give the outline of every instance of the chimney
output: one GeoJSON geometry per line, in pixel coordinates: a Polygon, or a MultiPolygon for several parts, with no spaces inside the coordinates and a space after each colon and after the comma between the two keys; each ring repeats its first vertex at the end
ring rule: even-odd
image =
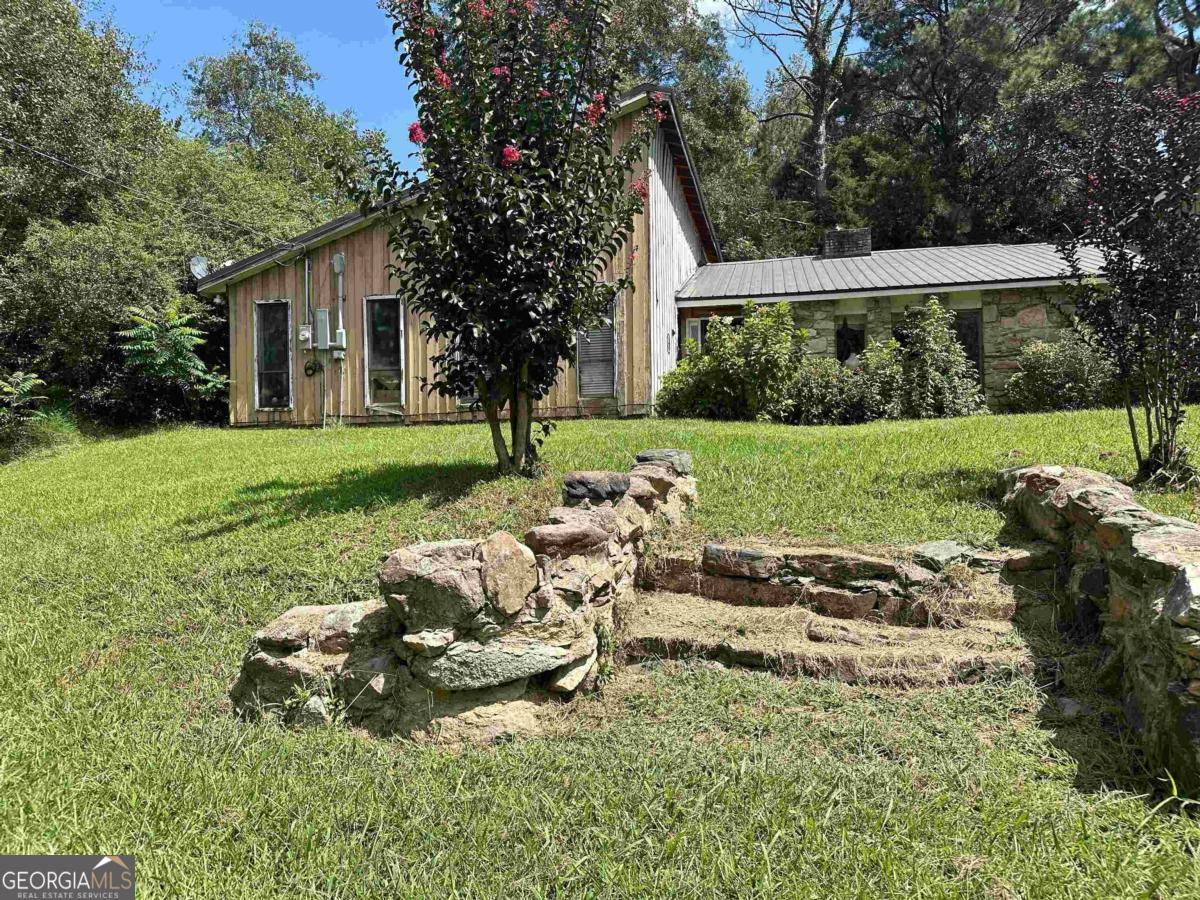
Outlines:
{"type": "Polygon", "coordinates": [[[863,256],[868,256],[872,253],[871,228],[847,229],[837,229],[825,231],[821,256],[825,258],[841,258],[863,256]]]}

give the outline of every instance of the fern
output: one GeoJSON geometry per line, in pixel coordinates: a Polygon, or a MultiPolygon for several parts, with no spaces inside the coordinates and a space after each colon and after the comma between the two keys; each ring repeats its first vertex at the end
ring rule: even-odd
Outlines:
{"type": "Polygon", "coordinates": [[[34,374],[17,371],[6,377],[0,377],[0,427],[5,427],[26,421],[32,416],[38,403],[46,398],[36,393],[45,383],[34,374]]]}
{"type": "Polygon", "coordinates": [[[219,390],[224,384],[224,379],[210,373],[196,351],[205,342],[202,332],[193,325],[195,316],[172,305],[159,314],[140,307],[129,307],[131,326],[117,333],[122,339],[122,347],[131,364],[153,378],[178,384],[185,390],[207,395],[219,390]]]}

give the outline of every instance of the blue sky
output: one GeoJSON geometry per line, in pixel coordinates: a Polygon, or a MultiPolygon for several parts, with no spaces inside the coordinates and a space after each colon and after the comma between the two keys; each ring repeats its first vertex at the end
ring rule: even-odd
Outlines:
{"type": "MultiPolygon", "coordinates": [[[[319,96],[333,111],[352,110],[362,126],[385,131],[394,154],[403,159],[410,150],[405,133],[415,114],[392,43],[389,20],[378,8],[375,0],[342,0],[332,3],[313,0],[102,0],[101,10],[110,14],[118,26],[133,37],[155,69],[152,82],[143,88],[144,95],[178,115],[184,112],[170,87],[182,84],[182,71],[189,60],[197,56],[222,54],[228,49],[232,37],[254,19],[273,26],[292,39],[322,77],[316,88],[319,96]]],[[[767,62],[763,55],[731,46],[756,88],[763,84],[767,62]]],[[[716,9],[721,0],[702,0],[701,8],[716,9]]]]}

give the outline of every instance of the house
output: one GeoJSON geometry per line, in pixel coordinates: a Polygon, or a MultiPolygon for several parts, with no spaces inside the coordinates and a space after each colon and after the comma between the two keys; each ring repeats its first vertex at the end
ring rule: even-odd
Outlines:
{"type": "MultiPolygon", "coordinates": [[[[871,251],[870,229],[827,232],[821,255],[717,264],[700,267],[677,294],[681,334],[702,346],[707,320],[714,315],[740,317],[746,300],[762,303],[785,302],[793,305],[793,320],[809,332],[808,352],[834,357],[843,362],[863,350],[869,341],[888,339],[908,308],[921,306],[931,294],[955,313],[956,335],[976,367],[989,403],[1001,405],[1007,380],[1019,367],[1018,359],[1022,345],[1033,339],[1054,340],[1069,321],[1064,312],[1066,263],[1051,244],[979,245],[871,251]]],[[[1103,263],[1098,251],[1085,249],[1081,261],[1085,273],[1096,275],[1103,263]]]]}
{"type": "MultiPolygon", "coordinates": [[[[797,322],[810,330],[810,351],[846,359],[873,337],[887,337],[897,316],[932,293],[944,295],[956,313],[960,337],[978,365],[988,397],[999,398],[1021,344],[1032,337],[1052,337],[1059,325],[1054,295],[1062,290],[1063,262],[1049,245],[960,247],[871,252],[869,231],[831,231],[820,256],[725,264],[674,104],[667,91],[665,118],[659,123],[644,168],[650,195],[636,222],[629,250],[614,263],[619,273],[631,273],[634,286],[615,306],[611,324],[580,335],[577,364],[565,368],[553,391],[537,406],[537,414],[558,417],[649,414],[664,376],[675,366],[689,337],[702,345],[708,317],[740,314],[745,301],[791,303],[797,322]]],[[[351,213],[259,253],[216,270],[198,282],[201,295],[227,298],[230,333],[230,420],[233,425],[317,425],[332,419],[350,423],[453,421],[480,418],[469,398],[447,398],[422,390],[423,378],[433,374],[430,359],[437,351],[421,333],[419,317],[397,296],[388,272],[387,229],[380,214],[351,213]]],[[[614,142],[630,134],[634,117],[660,88],[648,84],[621,97],[614,142]]]]}

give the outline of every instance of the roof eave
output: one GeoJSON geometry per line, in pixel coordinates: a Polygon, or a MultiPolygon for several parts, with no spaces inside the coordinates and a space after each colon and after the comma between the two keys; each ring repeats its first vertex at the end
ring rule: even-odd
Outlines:
{"type": "MultiPolygon", "coordinates": [[[[330,221],[295,238],[278,244],[215,271],[198,282],[197,291],[203,296],[219,295],[231,283],[247,279],[275,265],[282,265],[316,248],[365,228],[384,210],[380,207],[365,215],[360,212],[350,213],[330,221]]],[[[707,250],[715,262],[723,261],[720,245],[700,187],[700,180],[681,127],[671,90],[660,85],[647,83],[635,87],[621,97],[616,110],[621,117],[640,111],[648,105],[652,94],[660,92],[666,96],[670,110],[669,124],[679,139],[685,163],[698,202],[699,224],[707,250]]],[[[411,203],[415,197],[407,196],[396,202],[411,203]]]]}

